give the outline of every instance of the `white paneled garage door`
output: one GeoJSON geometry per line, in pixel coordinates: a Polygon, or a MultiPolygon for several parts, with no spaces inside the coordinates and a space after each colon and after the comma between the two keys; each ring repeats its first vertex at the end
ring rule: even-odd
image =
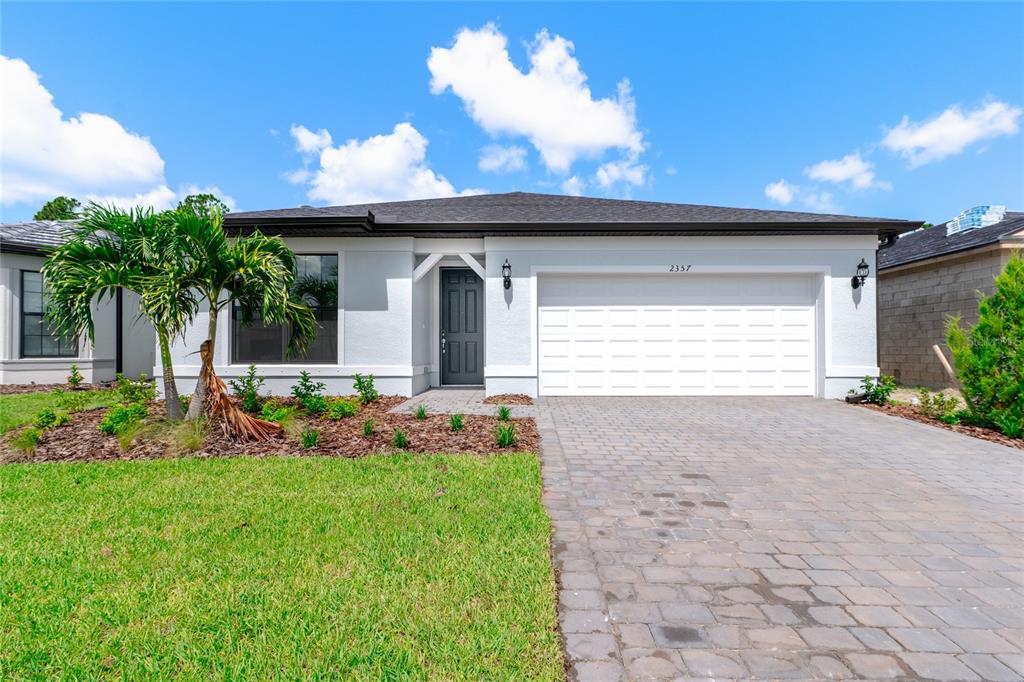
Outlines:
{"type": "Polygon", "coordinates": [[[685,273],[669,276],[649,275],[541,275],[538,286],[538,338],[539,388],[541,395],[813,395],[815,391],[815,278],[809,275],[697,275],[685,273]]]}

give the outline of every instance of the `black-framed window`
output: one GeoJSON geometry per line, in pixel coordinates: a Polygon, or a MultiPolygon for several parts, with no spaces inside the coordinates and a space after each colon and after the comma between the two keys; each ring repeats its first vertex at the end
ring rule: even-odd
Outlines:
{"type": "Polygon", "coordinates": [[[232,311],[232,364],[290,364],[294,363],[317,364],[336,364],[338,343],[338,255],[296,255],[296,281],[292,291],[308,304],[316,317],[318,327],[315,339],[304,354],[288,357],[286,351],[290,335],[290,327],[278,324],[270,325],[257,321],[251,326],[242,326],[239,308],[235,306],[232,311]]]}
{"type": "Polygon", "coordinates": [[[44,318],[48,302],[48,295],[41,272],[22,270],[20,286],[21,330],[21,340],[20,357],[76,357],[78,353],[76,339],[55,334],[44,318]]]}

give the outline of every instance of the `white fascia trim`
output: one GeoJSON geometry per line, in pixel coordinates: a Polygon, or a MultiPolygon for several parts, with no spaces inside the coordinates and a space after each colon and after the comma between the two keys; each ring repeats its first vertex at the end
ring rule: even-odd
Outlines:
{"type": "Polygon", "coordinates": [[[476,259],[471,253],[458,253],[459,257],[474,271],[481,280],[486,280],[486,272],[483,266],[476,259]]]}
{"type": "Polygon", "coordinates": [[[768,250],[781,251],[845,251],[877,250],[877,238],[873,235],[811,235],[799,236],[789,235],[767,236],[678,236],[602,236],[578,237],[485,237],[487,251],[573,251],[580,252],[603,251],[651,251],[655,252],[687,250],[692,251],[733,251],[752,252],[768,250]]]}
{"type": "Polygon", "coordinates": [[[427,275],[436,264],[443,259],[445,254],[441,253],[431,253],[424,261],[413,270],[413,283],[419,282],[425,275],[427,275]]]}

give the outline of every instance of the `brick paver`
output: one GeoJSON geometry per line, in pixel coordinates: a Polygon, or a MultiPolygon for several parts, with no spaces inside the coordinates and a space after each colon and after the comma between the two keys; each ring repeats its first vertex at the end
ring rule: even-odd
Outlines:
{"type": "MultiPolygon", "coordinates": [[[[541,430],[545,503],[554,524],[553,559],[562,577],[559,612],[569,656],[570,676],[578,680],[635,679],[1011,679],[1024,673],[1024,454],[1015,450],[833,401],[785,398],[679,398],[548,398],[514,412],[535,417],[541,430]]],[[[475,395],[458,396],[460,411],[490,413],[475,395]]],[[[434,411],[446,411],[442,391],[424,396],[434,411]]]]}

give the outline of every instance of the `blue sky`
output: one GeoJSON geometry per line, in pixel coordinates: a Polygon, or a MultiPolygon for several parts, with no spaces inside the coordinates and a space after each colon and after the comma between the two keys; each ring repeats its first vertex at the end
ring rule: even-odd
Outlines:
{"type": "Polygon", "coordinates": [[[1024,209],[1024,140],[1020,131],[1024,92],[1024,8],[1023,4],[443,4],[4,4],[3,13],[3,220],[27,219],[52,193],[165,206],[192,189],[216,187],[238,210],[515,190],[884,216],[941,221],[974,204],[995,203],[1024,209]]]}

